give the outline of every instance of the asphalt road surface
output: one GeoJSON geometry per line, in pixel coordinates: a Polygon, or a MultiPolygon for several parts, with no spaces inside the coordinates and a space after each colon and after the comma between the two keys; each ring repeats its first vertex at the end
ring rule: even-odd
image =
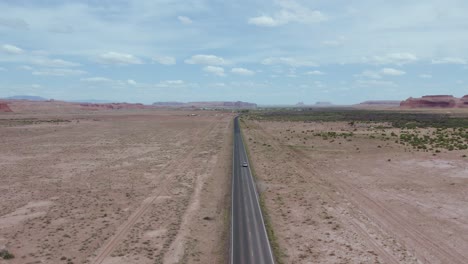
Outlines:
{"type": "Polygon", "coordinates": [[[231,239],[231,264],[273,264],[274,260],[271,248],[266,231],[262,214],[259,203],[258,193],[251,174],[250,165],[244,168],[243,163],[248,161],[240,130],[238,118],[237,116],[234,121],[234,138],[233,161],[232,190],[231,239]]]}

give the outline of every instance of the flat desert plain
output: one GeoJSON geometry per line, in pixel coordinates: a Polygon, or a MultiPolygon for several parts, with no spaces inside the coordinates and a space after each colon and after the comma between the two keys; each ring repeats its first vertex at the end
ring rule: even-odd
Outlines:
{"type": "Polygon", "coordinates": [[[431,128],[420,128],[405,130],[390,127],[386,124],[375,124],[339,122],[310,122],[266,121],[253,118],[244,118],[241,123],[259,186],[275,236],[273,244],[279,247],[276,251],[280,256],[279,263],[432,263],[439,264],[454,263],[459,264],[468,263],[468,154],[468,150],[455,148],[451,151],[442,147],[430,150],[418,145],[420,149],[400,140],[400,134],[411,134],[433,138],[441,134],[444,142],[451,138],[453,144],[462,147],[467,144],[466,133],[464,140],[460,135],[467,132],[466,128],[438,130],[431,128]]]}
{"type": "Polygon", "coordinates": [[[0,260],[0,263],[70,263],[116,264],[123,263],[217,263],[224,262],[229,223],[228,219],[232,132],[232,114],[220,112],[192,112],[184,111],[143,110],[68,114],[0,114],[0,249],[14,254],[14,259],[0,260]]]}

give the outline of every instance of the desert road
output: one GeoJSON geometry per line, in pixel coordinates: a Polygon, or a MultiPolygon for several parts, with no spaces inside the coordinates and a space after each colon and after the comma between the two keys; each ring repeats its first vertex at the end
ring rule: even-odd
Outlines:
{"type": "Polygon", "coordinates": [[[240,131],[238,116],[234,121],[234,138],[233,161],[232,190],[231,234],[231,264],[273,264],[274,260],[271,248],[266,231],[262,214],[260,207],[258,195],[249,166],[242,166],[248,159],[240,131]]]}

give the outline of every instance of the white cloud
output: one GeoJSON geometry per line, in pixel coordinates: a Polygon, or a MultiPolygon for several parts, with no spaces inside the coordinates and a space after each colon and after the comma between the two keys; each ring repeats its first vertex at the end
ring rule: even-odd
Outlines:
{"type": "Polygon", "coordinates": [[[97,77],[81,78],[80,81],[90,83],[92,83],[104,85],[108,85],[115,86],[124,87],[128,85],[135,86],[140,86],[140,84],[135,81],[131,79],[129,79],[125,81],[120,80],[116,80],[105,77],[98,77],[100,76],[97,77]]]}
{"type": "Polygon", "coordinates": [[[255,74],[255,72],[244,68],[233,68],[232,67],[231,72],[239,75],[250,76],[255,74]]]}
{"type": "Polygon", "coordinates": [[[219,76],[225,76],[225,73],[223,68],[222,67],[214,66],[207,66],[203,68],[203,71],[219,76]]]}
{"type": "Polygon", "coordinates": [[[293,67],[310,66],[315,67],[319,65],[310,60],[300,59],[289,57],[277,57],[279,58],[274,57],[270,57],[263,60],[261,63],[265,65],[275,65],[280,64],[287,65],[293,67]]]}
{"type": "Polygon", "coordinates": [[[319,81],[316,81],[313,83],[315,87],[322,88],[326,87],[327,86],[323,83],[319,81]]]}
{"type": "Polygon", "coordinates": [[[179,21],[183,24],[188,25],[193,23],[193,22],[189,17],[183,16],[179,16],[177,17],[179,21]]]}
{"type": "Polygon", "coordinates": [[[27,22],[22,19],[18,18],[6,18],[2,17],[4,18],[0,18],[0,26],[1,26],[13,29],[22,30],[28,30],[29,28],[29,26],[27,22]]]}
{"type": "Polygon", "coordinates": [[[95,86],[116,87],[124,88],[130,86],[128,85],[135,86],[142,86],[138,83],[133,83],[134,81],[130,79],[126,81],[114,79],[109,79],[111,78],[96,76],[98,77],[81,78],[80,81],[85,82],[91,85],[91,86],[95,86]]]}
{"type": "Polygon", "coordinates": [[[217,82],[219,83],[213,83],[212,85],[216,87],[225,87],[226,85],[226,84],[222,82],[217,82]]]}
{"type": "Polygon", "coordinates": [[[81,81],[86,82],[98,82],[96,83],[103,82],[110,82],[114,81],[110,79],[105,77],[91,77],[87,78],[84,78],[80,79],[81,81]]]}
{"type": "Polygon", "coordinates": [[[293,78],[297,78],[298,76],[296,73],[296,72],[295,68],[290,68],[288,74],[285,75],[288,77],[293,78]]]}
{"type": "Polygon", "coordinates": [[[32,73],[33,75],[42,76],[73,76],[86,74],[86,72],[81,70],[67,69],[63,69],[57,68],[59,69],[45,69],[34,71],[32,73]]]}
{"type": "Polygon", "coordinates": [[[382,75],[395,76],[400,76],[406,74],[406,72],[399,70],[391,68],[384,68],[379,71],[375,71],[367,70],[364,71],[360,74],[354,76],[358,77],[362,77],[372,79],[381,79],[382,77],[382,75]]]}
{"type": "Polygon", "coordinates": [[[7,71],[7,69],[3,67],[0,67],[0,71],[7,71]]]}
{"type": "Polygon", "coordinates": [[[20,54],[24,53],[24,50],[16,46],[8,44],[3,44],[1,48],[4,52],[11,54],[20,54]]]}
{"type": "MultiPolygon", "coordinates": [[[[373,78],[361,76],[362,80],[398,80],[380,72],[382,68],[393,68],[407,72],[401,80],[401,94],[421,93],[422,85],[432,79],[421,79],[420,73],[434,74],[432,80],[453,74],[453,80],[462,79],[468,64],[459,67],[460,71],[448,72],[442,67],[431,68],[431,63],[464,63],[464,61],[443,58],[463,58],[468,63],[468,50],[462,45],[468,41],[468,34],[462,34],[468,25],[466,13],[468,1],[455,0],[443,1],[404,1],[396,5],[390,1],[357,1],[347,6],[337,7],[333,4],[325,4],[320,1],[294,0],[312,10],[318,10],[330,18],[330,23],[304,24],[290,17],[282,21],[283,9],[297,17],[297,8],[282,7],[292,0],[273,0],[267,5],[256,2],[238,4],[234,9],[227,9],[220,5],[207,5],[206,0],[189,0],[181,4],[170,1],[143,1],[113,2],[111,13],[105,3],[98,0],[93,6],[89,2],[59,1],[48,1],[47,8],[12,1],[0,3],[0,8],[4,14],[0,16],[0,35],[5,35],[0,44],[0,66],[8,68],[9,72],[2,72],[3,77],[23,65],[33,66],[23,74],[50,68],[67,68],[39,66],[31,63],[36,58],[60,59],[83,64],[79,67],[68,68],[89,71],[90,75],[82,75],[75,78],[98,76],[114,77],[105,73],[112,69],[102,68],[95,70],[94,64],[101,53],[112,51],[132,54],[149,65],[136,75],[120,76],[122,85],[128,87],[127,79],[132,78],[139,81],[137,87],[145,87],[143,75],[161,66],[152,63],[171,65],[172,61],[159,58],[152,60],[153,55],[169,55],[177,58],[176,66],[171,66],[171,75],[181,79],[197,73],[208,74],[202,70],[206,65],[224,67],[224,74],[235,77],[232,68],[243,67],[255,71],[255,77],[241,77],[247,79],[268,79],[271,74],[279,80],[272,79],[271,90],[280,90],[285,82],[292,82],[296,85],[308,80],[311,86],[313,81],[324,79],[318,74],[305,75],[307,71],[322,70],[328,75],[348,80],[350,67],[354,67],[357,75],[367,68],[373,78]],[[183,66],[185,60],[196,54],[215,54],[229,61],[183,66]],[[8,56],[2,50],[2,44],[12,44],[24,49],[23,55],[8,56]],[[295,61],[277,59],[263,62],[272,66],[264,66],[259,63],[267,57],[295,58],[295,61]],[[298,67],[304,62],[327,65],[326,68],[298,67]],[[179,20],[178,15],[193,19],[192,25],[185,25],[179,20]],[[207,11],[220,16],[205,16],[198,22],[198,17],[207,11]],[[74,32],[66,37],[49,32],[74,32]],[[46,50],[49,54],[35,54],[33,49],[46,50]],[[238,18],[229,13],[234,10],[241,18],[240,25],[238,18]],[[29,22],[29,31],[14,31],[14,28],[28,28],[29,22]],[[290,67],[296,67],[296,74],[287,72],[290,67]],[[359,65],[365,56],[369,65],[359,65]],[[297,80],[287,78],[286,74],[298,76],[297,80]],[[264,69],[264,74],[259,74],[257,64],[264,69]],[[255,24],[274,27],[270,28],[258,28],[255,24]],[[219,17],[223,17],[222,25],[216,23],[219,17]],[[252,34],[243,34],[250,29],[252,34]],[[254,24],[248,24],[249,17],[254,24]],[[338,63],[346,63],[344,68],[338,63]],[[275,69],[283,69],[280,74],[275,69]],[[82,24],[75,21],[87,21],[82,24]]],[[[83,91],[44,82],[44,90],[68,93],[69,98],[83,91]]],[[[16,82],[29,84],[42,81],[31,75],[29,80],[22,80],[25,76],[18,72],[18,76],[10,76],[12,86],[16,82]]],[[[202,76],[200,86],[217,81],[229,82],[229,78],[216,78],[212,74],[210,79],[202,76]]],[[[130,92],[109,96],[122,98],[137,96],[134,88],[130,92]]],[[[453,86],[455,94],[465,92],[459,86],[453,86]]],[[[357,90],[348,100],[362,96],[357,90]]],[[[152,88],[159,80],[145,84],[152,88]]],[[[188,97],[176,93],[172,98],[188,97]]],[[[440,88],[432,87],[434,92],[440,92],[440,88]]],[[[387,94],[373,94],[384,98],[387,94]]],[[[140,100],[151,100],[148,95],[140,100]]],[[[287,98],[271,99],[278,102],[287,98]]],[[[200,98],[205,91],[200,90],[200,98]]],[[[269,100],[262,97],[261,102],[269,100]]],[[[353,82],[359,79],[351,77],[353,82]]],[[[77,85],[89,85],[82,82],[77,85]]]]}
{"type": "Polygon", "coordinates": [[[89,78],[85,78],[79,79],[83,82],[99,84],[108,86],[121,87],[127,87],[129,85],[134,87],[152,89],[150,88],[163,88],[180,87],[184,87],[195,84],[188,84],[181,80],[166,80],[155,84],[141,83],[136,81],[132,79],[129,79],[125,81],[121,80],[116,80],[105,77],[91,77],[89,78]]]}
{"type": "Polygon", "coordinates": [[[38,84],[32,84],[31,87],[33,88],[37,88],[35,89],[40,88],[42,87],[42,86],[38,84]]]}
{"type": "Polygon", "coordinates": [[[405,75],[406,73],[406,72],[399,70],[391,68],[385,68],[380,71],[382,75],[398,76],[405,75]]]}
{"type": "Polygon", "coordinates": [[[364,58],[364,62],[376,64],[390,64],[401,65],[416,62],[419,58],[413,54],[409,53],[392,53],[387,55],[379,56],[374,56],[370,58],[364,58]]]}
{"type": "Polygon", "coordinates": [[[396,87],[397,85],[393,82],[389,81],[373,80],[358,80],[356,83],[357,86],[364,87],[396,87]]]}
{"type": "Polygon", "coordinates": [[[189,59],[185,60],[185,63],[190,64],[194,64],[213,65],[224,65],[228,63],[221,57],[219,57],[214,55],[210,55],[198,54],[200,55],[195,55],[193,56],[189,59]]]}
{"type": "Polygon", "coordinates": [[[272,15],[262,15],[248,19],[248,23],[256,26],[273,27],[286,24],[293,22],[307,24],[318,23],[327,20],[327,17],[321,12],[316,10],[312,10],[305,6],[301,5],[294,1],[290,0],[288,1],[279,1],[276,3],[280,6],[280,10],[272,15]]]}
{"type": "Polygon", "coordinates": [[[373,79],[380,79],[381,77],[381,76],[378,72],[374,71],[366,70],[361,73],[354,76],[359,77],[361,77],[373,79]]]}
{"type": "Polygon", "coordinates": [[[322,41],[322,45],[326,46],[335,47],[342,45],[342,43],[340,41],[336,40],[324,40],[326,41],[322,41]]]}
{"type": "Polygon", "coordinates": [[[155,87],[160,88],[180,87],[184,87],[188,85],[182,80],[165,80],[167,81],[162,81],[154,85],[155,87]]]}
{"type": "Polygon", "coordinates": [[[50,32],[61,34],[70,34],[74,32],[75,30],[72,26],[68,25],[60,24],[55,24],[49,27],[49,29],[50,32]]]}
{"type": "Polygon", "coordinates": [[[129,65],[127,64],[143,64],[142,60],[134,56],[134,55],[122,53],[112,52],[106,52],[108,53],[104,53],[99,56],[99,62],[106,64],[129,65]]]}
{"type": "Polygon", "coordinates": [[[175,65],[176,63],[176,59],[174,57],[166,56],[155,56],[151,59],[156,62],[165,65],[175,65]]]}
{"type": "Polygon", "coordinates": [[[432,75],[428,74],[420,74],[419,77],[425,79],[429,79],[433,77],[432,75]]]}
{"type": "Polygon", "coordinates": [[[462,64],[467,64],[467,60],[460,58],[448,57],[440,59],[432,60],[432,64],[462,64]]]}
{"type": "Polygon", "coordinates": [[[179,85],[184,84],[184,81],[182,80],[168,80],[166,81],[163,82],[170,85],[179,85]]]}
{"type": "Polygon", "coordinates": [[[31,70],[35,69],[30,66],[26,65],[21,65],[23,66],[19,66],[18,69],[22,70],[33,71],[31,70]]]}
{"type": "Polygon", "coordinates": [[[325,73],[321,71],[316,70],[314,71],[309,71],[304,74],[308,75],[325,75],[325,73]]]}
{"type": "Polygon", "coordinates": [[[249,19],[248,22],[250,24],[256,25],[258,26],[273,27],[278,25],[278,21],[273,18],[269,16],[261,15],[263,16],[254,17],[249,19]]]}
{"type": "Polygon", "coordinates": [[[40,58],[38,59],[34,59],[30,62],[33,64],[42,66],[47,67],[71,67],[80,66],[80,64],[60,59],[52,59],[44,58],[40,58]]]}

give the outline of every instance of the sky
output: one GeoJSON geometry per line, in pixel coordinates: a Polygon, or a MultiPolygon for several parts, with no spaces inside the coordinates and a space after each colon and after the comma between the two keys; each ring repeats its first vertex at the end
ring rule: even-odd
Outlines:
{"type": "Polygon", "coordinates": [[[367,100],[398,100],[430,94],[451,94],[459,97],[468,94],[468,0],[306,0],[247,1],[201,0],[142,0],[138,1],[106,0],[0,0],[0,97],[19,95],[33,95],[62,100],[85,100],[94,99],[151,104],[160,101],[246,101],[261,104],[285,104],[327,102],[338,104],[352,104],[367,100]]]}

